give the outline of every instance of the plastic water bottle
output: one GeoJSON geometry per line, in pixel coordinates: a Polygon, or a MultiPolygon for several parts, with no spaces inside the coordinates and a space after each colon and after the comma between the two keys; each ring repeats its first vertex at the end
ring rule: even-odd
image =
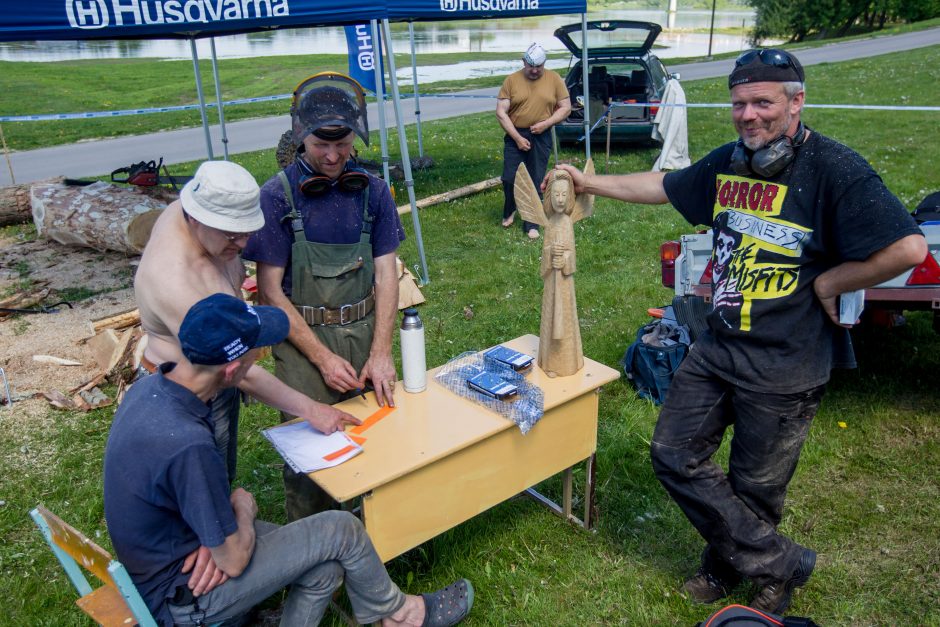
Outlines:
{"type": "Polygon", "coordinates": [[[400,339],[402,359],[403,383],[405,391],[411,393],[417,393],[426,390],[426,366],[425,341],[423,324],[416,308],[405,308],[400,330],[400,339]]]}

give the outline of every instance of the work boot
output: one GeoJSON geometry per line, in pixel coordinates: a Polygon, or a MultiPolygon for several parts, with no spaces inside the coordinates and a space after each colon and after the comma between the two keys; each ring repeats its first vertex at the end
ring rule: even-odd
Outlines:
{"type": "Polygon", "coordinates": [[[695,575],[685,581],[682,587],[682,592],[693,602],[701,604],[710,604],[729,595],[741,580],[741,576],[729,566],[719,559],[711,554],[710,548],[706,547],[702,554],[702,563],[695,575]]]}
{"type": "Polygon", "coordinates": [[[793,590],[798,587],[802,587],[807,583],[814,568],[816,560],[816,554],[812,549],[804,548],[798,566],[790,578],[785,581],[768,584],[761,588],[750,604],[752,608],[762,611],[778,614],[783,614],[788,608],[791,602],[793,590]]]}

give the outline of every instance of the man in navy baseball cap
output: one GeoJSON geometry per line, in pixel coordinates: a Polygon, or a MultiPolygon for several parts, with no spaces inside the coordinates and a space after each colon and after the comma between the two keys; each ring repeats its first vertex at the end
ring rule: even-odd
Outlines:
{"type": "Polygon", "coordinates": [[[224,459],[215,442],[215,429],[208,401],[225,388],[238,385],[258,355],[257,348],[282,342],[289,331],[288,317],[281,309],[267,306],[252,307],[236,297],[219,292],[199,301],[186,312],[178,335],[185,360],[162,363],[154,375],[142,378],[130,389],[114,417],[104,457],[104,511],[113,547],[154,618],[161,624],[212,624],[243,618],[248,610],[285,586],[290,588],[281,619],[281,625],[318,624],[336,591],[344,584],[358,624],[384,623],[448,627],[461,621],[472,608],[474,591],[465,578],[428,595],[405,595],[391,579],[360,520],[347,511],[328,511],[281,526],[259,520],[256,498],[241,486],[231,489],[224,459]]]}
{"type": "Polygon", "coordinates": [[[183,354],[191,363],[199,365],[223,365],[244,356],[250,349],[278,344],[287,337],[289,330],[289,321],[286,314],[279,308],[267,306],[252,306],[233,296],[221,293],[217,293],[203,299],[191,307],[185,316],[179,331],[179,338],[183,354]]]}

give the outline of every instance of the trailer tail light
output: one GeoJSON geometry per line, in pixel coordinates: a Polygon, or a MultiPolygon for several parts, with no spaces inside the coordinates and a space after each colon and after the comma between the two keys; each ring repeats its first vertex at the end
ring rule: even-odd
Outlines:
{"type": "Polygon", "coordinates": [[[648,101],[652,104],[649,108],[650,117],[652,118],[655,117],[659,110],[659,106],[654,105],[651,103],[656,103],[657,105],[662,101],[657,98],[652,98],[648,101]]]}
{"type": "Polygon", "coordinates": [[[713,260],[710,259],[708,263],[699,280],[699,284],[704,285],[710,285],[713,281],[713,274],[712,270],[713,266],[713,260]]]}
{"type": "Polygon", "coordinates": [[[674,240],[663,243],[660,247],[661,271],[661,282],[664,287],[671,288],[675,288],[675,261],[678,257],[680,253],[680,243],[674,240]]]}
{"type": "Polygon", "coordinates": [[[929,251],[922,263],[914,268],[907,280],[905,285],[912,286],[936,285],[940,284],[940,266],[934,256],[932,251],[929,251]]]}

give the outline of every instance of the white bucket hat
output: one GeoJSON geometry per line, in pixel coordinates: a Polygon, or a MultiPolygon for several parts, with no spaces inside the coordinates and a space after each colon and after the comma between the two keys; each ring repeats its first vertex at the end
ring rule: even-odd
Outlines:
{"type": "Polygon", "coordinates": [[[260,189],[254,177],[242,166],[228,161],[207,161],[200,165],[191,181],[187,183],[181,191],[180,198],[184,211],[194,219],[208,227],[236,233],[246,233],[256,231],[264,226],[264,216],[260,207],[260,189]]]}
{"type": "Polygon", "coordinates": [[[532,43],[528,48],[523,56],[523,60],[531,66],[541,66],[546,62],[547,56],[546,52],[540,44],[536,43],[532,43]]]}

